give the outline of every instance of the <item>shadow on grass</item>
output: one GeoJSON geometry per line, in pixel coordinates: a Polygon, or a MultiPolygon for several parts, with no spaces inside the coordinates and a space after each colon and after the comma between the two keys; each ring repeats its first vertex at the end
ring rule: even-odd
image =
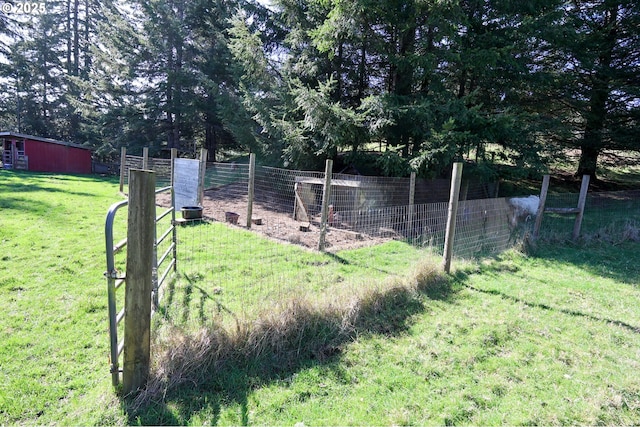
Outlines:
{"type": "Polygon", "coordinates": [[[619,320],[605,318],[574,310],[564,308],[556,307],[541,303],[530,302],[501,292],[496,290],[486,290],[475,287],[471,285],[466,285],[467,288],[484,294],[495,295],[507,300],[524,305],[528,307],[557,312],[572,316],[579,317],[599,322],[603,322],[624,328],[636,334],[640,334],[640,328],[619,320]]]}
{"type": "Polygon", "coordinates": [[[373,270],[391,277],[392,276],[398,276],[398,273],[396,271],[374,267],[370,265],[362,263],[347,259],[337,254],[329,252],[323,252],[326,256],[340,264],[344,265],[348,265],[355,266],[368,269],[373,270]]]}
{"type": "Polygon", "coordinates": [[[596,242],[592,244],[548,245],[539,245],[535,250],[533,255],[537,258],[549,262],[573,265],[600,277],[611,279],[620,282],[637,286],[640,281],[640,251],[638,251],[638,242],[627,241],[615,245],[605,242],[596,242]]]}
{"type": "MultiPolygon", "coordinates": [[[[520,267],[509,264],[503,264],[499,262],[495,262],[484,266],[478,271],[472,271],[458,270],[454,275],[455,281],[470,290],[488,295],[493,295],[501,298],[507,300],[533,308],[560,313],[571,316],[578,317],[598,322],[603,322],[626,329],[633,333],[640,334],[640,327],[635,326],[624,321],[597,316],[577,310],[563,307],[558,307],[543,303],[526,300],[500,291],[496,289],[483,289],[470,284],[469,276],[472,274],[483,273],[507,273],[520,271],[520,267]]],[[[566,254],[564,257],[560,256],[551,259],[548,253],[546,259],[562,263],[572,263],[582,268],[586,269],[603,277],[610,277],[618,281],[633,283],[638,283],[625,274],[621,279],[617,274],[612,274],[607,270],[602,270],[602,266],[598,266],[591,264],[585,264],[584,261],[577,261],[576,258],[581,259],[586,253],[578,253],[565,249],[557,252],[559,254],[566,254]]],[[[587,257],[592,252],[587,252],[587,257]]],[[[608,251],[613,251],[610,247],[608,251]]],[[[637,263],[634,263],[637,269],[637,263]]]]}
{"type": "Polygon", "coordinates": [[[412,278],[412,283],[393,285],[383,290],[371,290],[343,306],[331,305],[317,307],[300,300],[292,300],[281,309],[235,331],[222,330],[214,325],[194,335],[188,335],[177,330],[169,332],[157,352],[158,363],[145,390],[132,399],[123,399],[123,405],[129,416],[128,424],[149,425],[177,425],[195,422],[191,419],[197,414],[197,423],[219,424],[222,407],[238,405],[239,417],[231,422],[244,425],[249,425],[248,397],[254,388],[287,378],[304,369],[319,365],[336,372],[340,372],[342,348],[357,337],[371,334],[389,336],[400,334],[410,328],[412,317],[425,310],[428,299],[448,301],[456,298],[450,280],[440,274],[429,272],[412,278]]]}
{"type": "Polygon", "coordinates": [[[8,179],[4,182],[0,181],[0,193],[19,193],[23,194],[35,192],[60,193],[82,196],[95,196],[91,193],[76,191],[71,191],[63,189],[55,188],[56,182],[68,181],[76,183],[80,181],[91,182],[107,182],[106,178],[97,178],[90,175],[71,175],[30,172],[13,172],[5,178],[8,179]]]}

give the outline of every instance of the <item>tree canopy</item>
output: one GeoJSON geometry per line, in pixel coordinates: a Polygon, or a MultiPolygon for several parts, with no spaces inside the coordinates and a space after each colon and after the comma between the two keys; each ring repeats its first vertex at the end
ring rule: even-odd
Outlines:
{"type": "Polygon", "coordinates": [[[599,155],[606,149],[639,151],[640,73],[640,5],[634,0],[530,0],[519,2],[494,0],[274,0],[268,3],[246,0],[125,0],[55,0],[30,15],[0,15],[0,129],[70,140],[92,147],[100,159],[114,158],[122,145],[135,150],[147,145],[158,156],[172,147],[187,151],[205,147],[214,161],[221,152],[258,152],[271,163],[298,168],[320,168],[325,158],[338,158],[391,175],[405,175],[413,170],[428,178],[444,174],[455,160],[473,161],[479,173],[495,178],[498,163],[510,165],[518,172],[543,169],[548,159],[563,150],[579,150],[580,158],[575,173],[596,175],[599,155]]]}

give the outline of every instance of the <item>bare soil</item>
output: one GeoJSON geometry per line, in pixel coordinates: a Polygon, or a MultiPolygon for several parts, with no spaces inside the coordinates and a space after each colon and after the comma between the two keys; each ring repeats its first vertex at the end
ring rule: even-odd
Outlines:
{"type": "MultiPolygon", "coordinates": [[[[288,213],[281,205],[276,209],[271,203],[263,202],[253,202],[252,221],[250,231],[255,232],[277,241],[295,244],[314,250],[318,249],[320,234],[320,218],[316,217],[312,218],[311,223],[297,221],[293,217],[293,205],[288,213]]],[[[222,188],[205,191],[202,205],[203,209],[203,216],[206,220],[224,222],[229,226],[247,229],[247,196],[234,194],[234,190],[222,188]],[[235,213],[239,216],[235,225],[227,218],[227,213],[235,213]]],[[[328,227],[325,240],[325,249],[331,252],[375,245],[401,237],[392,235],[382,236],[372,236],[362,233],[332,227],[328,227]]],[[[171,204],[170,194],[163,193],[158,195],[157,204],[167,207],[171,204]]],[[[181,218],[181,214],[177,211],[176,218],[181,218]]]]}

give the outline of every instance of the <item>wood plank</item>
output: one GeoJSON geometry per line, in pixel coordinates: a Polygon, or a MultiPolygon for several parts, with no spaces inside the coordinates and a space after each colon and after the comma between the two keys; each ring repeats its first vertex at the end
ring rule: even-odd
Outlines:
{"type": "Polygon", "coordinates": [[[546,213],[567,214],[577,214],[580,212],[579,208],[545,208],[544,212],[546,213]]]}
{"type": "Polygon", "coordinates": [[[300,220],[305,222],[309,222],[309,217],[298,191],[299,191],[297,182],[294,187],[295,200],[294,215],[294,220],[300,220]],[[298,216],[298,211],[302,211],[303,217],[298,216]]]}

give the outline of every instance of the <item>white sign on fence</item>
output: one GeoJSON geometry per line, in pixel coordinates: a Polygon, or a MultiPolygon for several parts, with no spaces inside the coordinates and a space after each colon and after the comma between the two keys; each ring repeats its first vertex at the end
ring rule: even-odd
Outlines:
{"type": "Polygon", "coordinates": [[[174,161],[174,193],[175,206],[176,213],[186,206],[199,206],[200,202],[199,179],[200,161],[198,160],[176,158],[174,161]]]}

